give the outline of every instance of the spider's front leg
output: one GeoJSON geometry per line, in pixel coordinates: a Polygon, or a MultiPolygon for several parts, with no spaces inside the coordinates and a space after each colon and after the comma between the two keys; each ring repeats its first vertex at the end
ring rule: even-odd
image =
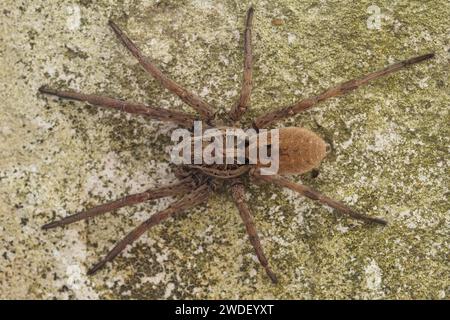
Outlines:
{"type": "Polygon", "coordinates": [[[147,201],[175,195],[185,194],[191,190],[194,184],[192,178],[188,177],[180,181],[180,182],[165,186],[148,190],[141,193],[133,194],[111,202],[103,204],[81,212],[68,216],[62,219],[46,224],[41,228],[45,230],[70,224],[78,221],[92,218],[108,212],[114,211],[123,207],[133,205],[147,201]]]}
{"type": "Polygon", "coordinates": [[[149,59],[145,57],[137,46],[131,40],[113,21],[109,21],[109,25],[122,43],[139,62],[145,70],[157,80],[162,86],[178,96],[181,100],[199,112],[203,120],[208,121],[214,117],[214,114],[212,106],[198,96],[189,91],[162,73],[149,59]]]}
{"type": "Polygon", "coordinates": [[[267,274],[273,283],[277,283],[278,282],[277,278],[275,274],[271,269],[266,258],[262,247],[260,241],[253,218],[249,208],[245,199],[245,188],[240,179],[234,180],[231,188],[232,194],[233,199],[239,211],[241,217],[245,225],[248,236],[251,243],[256,253],[258,259],[260,263],[264,268],[267,274]]]}
{"type": "Polygon", "coordinates": [[[208,183],[204,183],[204,184],[195,189],[190,193],[187,194],[180,200],[171,204],[165,209],[153,215],[134,229],[115,245],[111,251],[100,261],[91,268],[88,272],[89,276],[95,273],[100,269],[104,267],[106,263],[111,261],[119,254],[130,244],[131,244],[152,227],[159,224],[168,218],[201,204],[207,200],[211,192],[210,187],[208,183]]]}
{"type": "Polygon", "coordinates": [[[186,113],[178,111],[174,111],[161,108],[151,107],[143,104],[120,100],[108,97],[65,90],[56,90],[44,86],[38,89],[41,93],[56,96],[60,98],[81,101],[97,106],[116,109],[131,114],[137,114],[149,117],[156,120],[172,122],[187,128],[192,128],[194,123],[195,117],[186,113]]]}

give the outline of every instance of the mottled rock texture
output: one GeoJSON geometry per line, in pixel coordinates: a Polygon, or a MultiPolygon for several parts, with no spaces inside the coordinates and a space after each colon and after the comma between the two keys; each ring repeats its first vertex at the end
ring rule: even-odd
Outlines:
{"type": "Polygon", "coordinates": [[[447,0],[427,1],[398,0],[394,1],[255,1],[254,39],[255,67],[251,110],[245,120],[336,84],[409,57],[435,50],[437,58],[376,82],[342,98],[334,99],[279,125],[303,126],[316,132],[333,146],[316,179],[307,174],[295,178],[367,214],[385,217],[390,222],[386,228],[372,227],[334,215],[330,210],[292,193],[272,186],[252,186],[248,195],[267,255],[281,282],[273,286],[257,263],[236,210],[225,193],[214,196],[206,207],[197,209],[151,230],[113,263],[93,277],[86,276],[86,270],[135,225],[171,202],[171,198],[127,208],[97,219],[46,232],[40,230],[41,224],[97,204],[173,180],[167,154],[172,126],[82,104],[38,95],[37,90],[43,84],[141,101],[157,106],[193,111],[157,85],[123,49],[106,24],[109,18],[114,19],[167,74],[223,110],[230,107],[237,97],[241,83],[243,21],[249,1],[175,0],[79,1],[3,1],[0,13],[0,298],[134,298],[287,298],[291,299],[348,298],[389,299],[433,298],[448,299],[450,292],[449,244],[450,220],[448,197],[449,173],[449,28],[450,4],[447,0]]]}

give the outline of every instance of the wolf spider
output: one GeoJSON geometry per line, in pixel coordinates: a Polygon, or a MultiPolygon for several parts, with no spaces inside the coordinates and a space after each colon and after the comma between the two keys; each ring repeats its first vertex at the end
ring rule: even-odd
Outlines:
{"type": "MultiPolygon", "coordinates": [[[[89,219],[117,209],[155,199],[172,196],[182,196],[165,209],[155,214],[134,229],[115,245],[109,253],[89,270],[88,274],[93,274],[103,267],[137,239],[152,227],[177,214],[206,202],[219,183],[231,189],[231,194],[245,226],[250,241],[261,264],[272,282],[277,283],[277,277],[270,267],[262,248],[252,215],[246,202],[244,178],[249,176],[255,181],[270,183],[293,190],[306,197],[333,208],[339,213],[370,223],[385,225],[385,220],[358,213],[343,204],[324,195],[307,186],[292,182],[281,175],[304,173],[317,167],[325,154],[325,144],[321,138],[307,129],[293,127],[280,129],[280,167],[277,175],[262,175],[258,165],[212,166],[205,165],[195,166],[179,166],[176,175],[179,181],[175,183],[128,196],[66,217],[60,220],[44,225],[43,230],[67,225],[82,220],[89,219]]],[[[139,62],[143,68],[163,86],[198,112],[198,117],[182,112],[148,106],[140,103],[125,101],[107,97],[70,91],[55,90],[44,86],[38,90],[43,93],[67,99],[77,100],[101,107],[114,108],[126,113],[137,114],[161,121],[171,122],[186,128],[192,129],[194,120],[199,119],[208,127],[218,127],[224,123],[232,127],[238,127],[241,118],[248,108],[252,86],[252,23],[254,12],[252,6],[247,10],[244,38],[244,61],[243,82],[239,98],[221,122],[217,119],[212,106],[165,75],[150,59],[146,58],[138,48],[114,22],[109,21],[110,26],[120,41],[139,62]]],[[[327,99],[346,94],[371,81],[400,70],[405,67],[433,58],[434,54],[430,53],[393,64],[383,69],[337,85],[315,96],[304,99],[290,105],[257,117],[251,124],[256,129],[263,128],[304,111],[327,99]]]]}

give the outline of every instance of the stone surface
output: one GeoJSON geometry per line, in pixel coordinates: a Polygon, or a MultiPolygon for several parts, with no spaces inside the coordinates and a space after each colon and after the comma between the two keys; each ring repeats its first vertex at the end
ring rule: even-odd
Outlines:
{"type": "Polygon", "coordinates": [[[112,245],[138,223],[168,204],[171,198],[136,206],[89,221],[46,232],[39,230],[42,224],[88,207],[173,180],[168,161],[169,134],[172,126],[68,101],[59,101],[36,93],[43,84],[126,98],[174,109],[191,110],[149,78],[119,44],[106,24],[112,17],[168,74],[224,111],[237,97],[241,81],[243,20],[249,1],[168,0],[124,1],[3,1],[0,23],[0,89],[2,104],[0,111],[0,298],[288,298],[293,299],[315,298],[431,298],[448,299],[450,293],[449,246],[450,219],[448,197],[449,173],[449,62],[450,36],[447,22],[450,9],[448,0],[428,1],[253,1],[256,9],[254,31],[255,70],[251,112],[246,119],[318,92],[336,83],[382,67],[392,62],[435,50],[436,59],[376,82],[347,96],[331,100],[282,124],[309,127],[333,145],[316,179],[307,174],[297,179],[368,214],[385,217],[390,223],[386,228],[371,227],[337,216],[328,209],[285,190],[270,186],[251,186],[249,196],[267,255],[281,282],[274,287],[259,266],[229,195],[218,194],[206,205],[151,230],[107,268],[90,278],[85,270],[103,256],[112,245]]]}

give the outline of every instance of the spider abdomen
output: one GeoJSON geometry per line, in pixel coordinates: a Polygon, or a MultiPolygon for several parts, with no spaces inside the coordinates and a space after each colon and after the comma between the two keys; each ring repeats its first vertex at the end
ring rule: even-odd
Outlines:
{"type": "Polygon", "coordinates": [[[326,154],[326,143],[316,134],[308,129],[296,127],[279,128],[279,166],[278,173],[283,175],[290,174],[301,174],[309,171],[319,166],[320,163],[326,154]]]}

